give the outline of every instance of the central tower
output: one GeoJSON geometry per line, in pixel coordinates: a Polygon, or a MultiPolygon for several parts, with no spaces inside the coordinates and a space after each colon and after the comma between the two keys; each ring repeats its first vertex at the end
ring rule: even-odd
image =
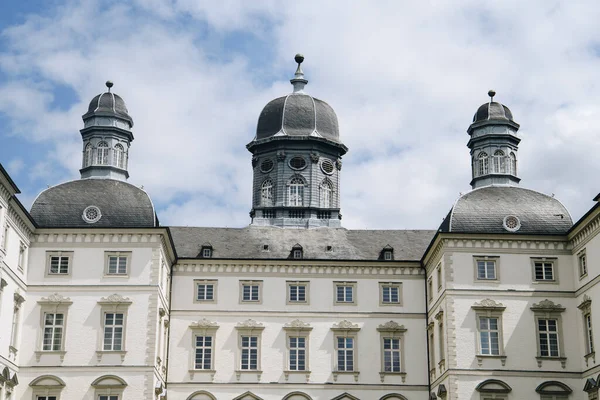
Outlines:
{"type": "Polygon", "coordinates": [[[298,53],[294,58],[298,65],[294,78],[290,81],[293,86],[293,93],[273,100],[266,105],[259,116],[255,138],[246,147],[252,153],[253,179],[253,198],[251,214],[253,225],[288,227],[340,227],[340,173],[342,165],[341,158],[348,150],[340,141],[337,117],[333,109],[326,102],[312,97],[304,92],[307,81],[301,68],[304,57],[298,53]]]}

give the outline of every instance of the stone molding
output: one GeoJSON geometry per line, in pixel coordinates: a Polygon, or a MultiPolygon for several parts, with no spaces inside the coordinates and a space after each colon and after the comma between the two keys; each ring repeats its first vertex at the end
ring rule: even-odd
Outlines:
{"type": "Polygon", "coordinates": [[[503,311],[507,308],[504,305],[491,299],[487,298],[488,299],[484,299],[477,303],[477,302],[472,305],[471,308],[475,310],[490,311],[503,311]]]}
{"type": "Polygon", "coordinates": [[[351,322],[347,320],[343,320],[338,323],[333,325],[330,329],[334,331],[356,332],[360,330],[361,329],[358,324],[354,324],[351,322]]]}
{"type": "Polygon", "coordinates": [[[378,326],[377,331],[381,332],[392,333],[403,333],[407,331],[405,327],[392,320],[389,321],[378,326]]]}
{"type": "Polygon", "coordinates": [[[559,239],[551,240],[547,238],[533,239],[534,238],[513,239],[491,238],[486,239],[476,238],[464,238],[451,238],[443,239],[448,249],[468,249],[489,250],[500,251],[498,250],[513,251],[565,251],[571,254],[571,247],[568,241],[559,239]]]}
{"type": "Polygon", "coordinates": [[[121,295],[116,293],[105,297],[101,298],[101,300],[97,302],[100,304],[115,305],[127,304],[131,304],[133,302],[128,298],[124,297],[121,295]]]}
{"type": "Polygon", "coordinates": [[[215,330],[219,328],[218,322],[214,322],[209,320],[205,318],[203,318],[199,320],[190,324],[189,327],[193,329],[202,329],[206,330],[211,329],[215,330]]]}
{"type": "Polygon", "coordinates": [[[419,265],[411,266],[362,266],[304,265],[279,264],[275,265],[262,265],[258,264],[262,260],[254,260],[252,264],[231,264],[227,263],[219,264],[215,263],[211,264],[203,264],[189,263],[173,265],[173,272],[234,274],[245,273],[252,274],[261,273],[265,274],[300,275],[341,275],[339,274],[364,276],[370,278],[376,278],[379,276],[391,277],[389,276],[409,276],[420,277],[426,273],[419,265]]]}
{"type": "Polygon", "coordinates": [[[65,297],[59,293],[55,293],[47,297],[42,297],[38,302],[39,304],[58,305],[70,305],[73,303],[69,297],[65,297]]]}
{"type": "Polygon", "coordinates": [[[92,243],[107,244],[114,243],[153,244],[162,243],[166,246],[162,233],[116,233],[112,232],[102,233],[92,233],[67,232],[63,233],[39,233],[32,236],[31,241],[37,243],[84,244],[88,244],[92,243]]]}
{"type": "Polygon", "coordinates": [[[252,319],[248,319],[246,320],[238,323],[235,328],[239,330],[264,330],[264,324],[256,321],[252,319]]]}
{"type": "Polygon", "coordinates": [[[578,232],[570,238],[572,245],[574,249],[585,243],[590,239],[596,236],[597,232],[600,231],[600,213],[599,213],[590,221],[578,232]]]}
{"type": "Polygon", "coordinates": [[[530,309],[535,312],[563,312],[565,311],[565,307],[564,307],[560,304],[556,304],[552,301],[548,299],[545,299],[536,304],[533,304],[530,309]]]}
{"type": "Polygon", "coordinates": [[[583,312],[589,312],[590,310],[592,301],[590,297],[586,294],[585,296],[584,294],[582,301],[577,307],[579,309],[583,312]]]}
{"type": "Polygon", "coordinates": [[[309,323],[304,322],[299,319],[296,319],[290,322],[289,322],[284,325],[283,329],[287,331],[310,331],[313,329],[310,325],[309,323]]]}

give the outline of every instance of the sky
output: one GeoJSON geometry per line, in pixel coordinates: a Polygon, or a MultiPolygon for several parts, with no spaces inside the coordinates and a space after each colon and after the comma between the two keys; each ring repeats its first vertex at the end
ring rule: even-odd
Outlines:
{"type": "Polygon", "coordinates": [[[82,154],[81,119],[93,97],[105,90],[104,81],[114,81],[113,91],[123,97],[135,123],[129,163],[130,183],[141,186],[151,195],[162,225],[244,227],[250,222],[252,172],[251,156],[245,147],[254,137],[258,117],[266,102],[291,92],[290,80],[295,70],[294,54],[302,52],[308,93],[329,103],[338,115],[341,139],[350,150],[343,158],[341,190],[342,226],[353,229],[436,229],[461,193],[470,191],[471,172],[467,129],[477,108],[486,101],[489,88],[497,92],[495,100],[509,106],[520,128],[519,167],[521,186],[555,195],[568,209],[576,221],[594,204],[592,200],[600,191],[600,37],[600,5],[599,1],[512,0],[488,2],[477,0],[441,1],[325,1],[77,0],[1,0],[0,5],[0,160],[21,190],[20,199],[28,209],[40,190],[78,177],[82,154]]]}

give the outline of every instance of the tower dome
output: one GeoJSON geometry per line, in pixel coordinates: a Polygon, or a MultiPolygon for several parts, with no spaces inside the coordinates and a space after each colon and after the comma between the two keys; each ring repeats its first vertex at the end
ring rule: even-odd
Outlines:
{"type": "Polygon", "coordinates": [[[95,116],[116,117],[129,122],[131,128],[133,125],[133,121],[128,112],[128,110],[124,101],[119,95],[111,92],[113,85],[112,81],[107,81],[106,84],[108,91],[97,95],[91,101],[88,108],[88,112],[81,117],[85,120],[95,116]]]}

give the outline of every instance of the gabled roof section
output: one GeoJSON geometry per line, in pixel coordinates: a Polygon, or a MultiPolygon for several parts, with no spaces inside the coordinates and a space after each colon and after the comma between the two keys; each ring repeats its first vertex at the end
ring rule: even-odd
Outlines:
{"type": "Polygon", "coordinates": [[[233,400],[263,400],[262,398],[256,395],[249,391],[246,392],[239,396],[234,398],[233,400]]]}
{"type": "Polygon", "coordinates": [[[360,399],[346,392],[342,394],[333,398],[332,400],[360,400],[360,399]]]}

